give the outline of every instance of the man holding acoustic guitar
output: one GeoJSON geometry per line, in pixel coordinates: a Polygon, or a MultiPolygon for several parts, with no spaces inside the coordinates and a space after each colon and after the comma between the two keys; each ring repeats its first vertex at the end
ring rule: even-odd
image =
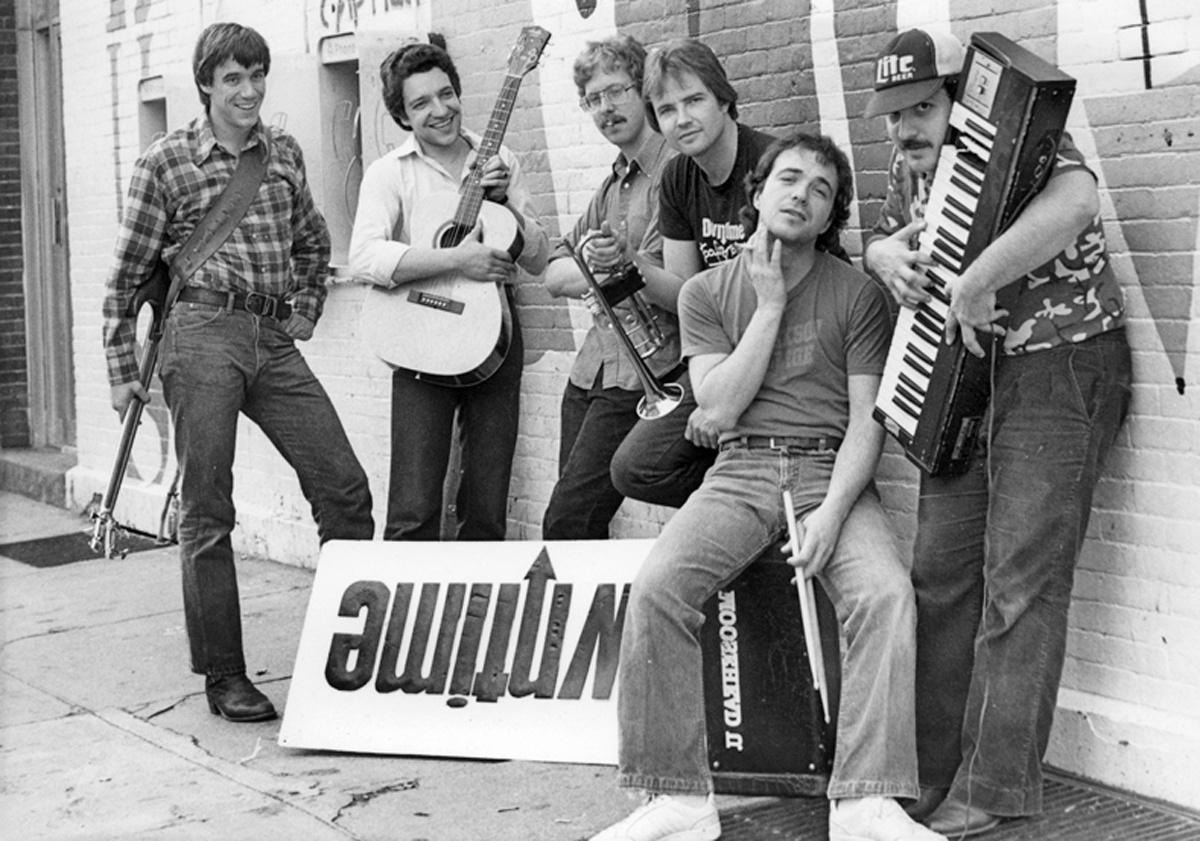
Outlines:
{"type": "Polygon", "coordinates": [[[517,432],[523,347],[513,296],[518,267],[536,275],[546,267],[548,238],[534,217],[516,157],[500,145],[521,77],[534,66],[549,34],[537,27],[526,27],[510,59],[510,68],[484,137],[462,128],[461,84],[454,64],[443,48],[425,43],[405,44],[381,63],[383,98],[392,118],[412,136],[369,166],[363,177],[350,250],[350,263],[357,274],[374,284],[364,305],[364,336],[378,356],[393,366],[391,460],[387,514],[383,537],[388,540],[435,540],[440,537],[443,490],[457,413],[462,436],[462,476],[457,502],[459,540],[503,540],[506,534],[507,496],[517,432]]]}

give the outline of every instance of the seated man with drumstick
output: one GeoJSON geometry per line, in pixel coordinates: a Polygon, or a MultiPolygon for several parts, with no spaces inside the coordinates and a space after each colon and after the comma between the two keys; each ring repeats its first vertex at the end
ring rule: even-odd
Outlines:
{"type": "Polygon", "coordinates": [[[884,435],[871,416],[891,333],[887,297],[874,281],[826,252],[848,219],[854,184],[846,156],[829,138],[797,132],[765,150],[748,184],[747,229],[755,231],[742,252],[730,261],[695,276],[684,286],[679,300],[682,346],[699,406],[719,421],[719,454],[701,484],[664,528],[631,587],[621,647],[618,702],[620,786],[645,791],[649,799],[629,817],[595,836],[593,841],[710,841],[721,836],[705,742],[700,635],[704,603],[781,538],[788,528],[783,492],[790,492],[804,532],[792,561],[803,575],[818,577],[834,604],[846,646],[835,758],[829,788],[831,841],[945,841],[909,818],[895,799],[918,795],[913,692],[915,609],[911,583],[872,480],[884,435]]]}

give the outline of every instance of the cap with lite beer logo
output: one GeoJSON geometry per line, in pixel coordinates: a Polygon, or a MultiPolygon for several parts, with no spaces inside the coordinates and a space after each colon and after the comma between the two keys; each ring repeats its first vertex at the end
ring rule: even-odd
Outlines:
{"type": "Polygon", "coordinates": [[[863,116],[870,117],[896,112],[920,103],[932,95],[942,86],[944,77],[958,74],[963,66],[965,51],[960,41],[948,31],[911,29],[897,35],[877,59],[873,92],[863,116]]]}

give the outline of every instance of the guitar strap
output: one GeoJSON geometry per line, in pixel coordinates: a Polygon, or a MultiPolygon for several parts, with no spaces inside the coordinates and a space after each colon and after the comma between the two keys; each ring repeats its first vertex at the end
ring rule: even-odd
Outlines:
{"type": "Polygon", "coordinates": [[[164,312],[168,312],[187,281],[204,262],[221,247],[244,217],[253,201],[264,178],[270,156],[269,132],[264,129],[260,136],[261,142],[251,150],[246,150],[240,155],[235,171],[229,182],[189,237],[170,266],[171,284],[165,300],[164,312]]]}

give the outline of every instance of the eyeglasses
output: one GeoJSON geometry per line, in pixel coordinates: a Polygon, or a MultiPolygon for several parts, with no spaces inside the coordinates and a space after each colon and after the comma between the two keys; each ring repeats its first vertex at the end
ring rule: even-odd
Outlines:
{"type": "Polygon", "coordinates": [[[630,100],[632,91],[636,89],[637,85],[631,84],[626,86],[614,85],[595,93],[580,98],[580,108],[587,112],[595,112],[606,105],[615,106],[624,104],[630,100]]]}

